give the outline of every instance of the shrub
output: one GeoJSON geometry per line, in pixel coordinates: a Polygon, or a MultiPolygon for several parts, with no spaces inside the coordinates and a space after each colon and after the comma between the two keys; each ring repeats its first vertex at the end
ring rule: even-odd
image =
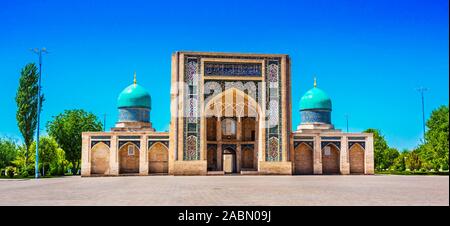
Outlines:
{"type": "Polygon", "coordinates": [[[21,172],[21,177],[25,178],[30,176],[29,175],[29,174],[27,170],[25,170],[21,172]]]}
{"type": "Polygon", "coordinates": [[[16,167],[9,166],[7,167],[6,168],[6,175],[10,177],[11,178],[13,178],[15,174],[16,169],[14,168],[16,167]]]}
{"type": "Polygon", "coordinates": [[[58,175],[63,176],[64,176],[64,169],[65,169],[63,165],[59,165],[58,168],[58,175]]]}
{"type": "Polygon", "coordinates": [[[64,167],[60,164],[52,164],[49,168],[48,173],[46,173],[47,175],[58,176],[63,176],[64,174],[64,167]]]}
{"type": "Polygon", "coordinates": [[[18,146],[15,141],[9,138],[4,138],[0,137],[0,168],[3,169],[7,167],[12,165],[12,161],[15,159],[18,154],[18,146]]]}
{"type": "Polygon", "coordinates": [[[23,177],[27,177],[31,175],[34,175],[35,171],[34,173],[34,169],[35,167],[33,165],[29,164],[29,165],[21,167],[19,171],[21,176],[23,177]]]}

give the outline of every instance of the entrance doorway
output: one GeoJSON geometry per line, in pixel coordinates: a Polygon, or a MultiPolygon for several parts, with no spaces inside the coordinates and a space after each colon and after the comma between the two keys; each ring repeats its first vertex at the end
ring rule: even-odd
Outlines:
{"type": "Polygon", "coordinates": [[[139,148],[136,144],[129,142],[128,142],[119,149],[119,174],[132,174],[139,173],[139,166],[140,152],[139,148]]]}
{"type": "Polygon", "coordinates": [[[350,165],[350,173],[353,174],[364,174],[365,162],[364,164],[365,156],[364,149],[358,144],[354,144],[350,149],[349,153],[350,165]]]}
{"type": "Polygon", "coordinates": [[[223,152],[223,171],[228,174],[235,173],[237,172],[236,161],[236,153],[234,150],[230,149],[225,149],[223,152]]]}
{"type": "Polygon", "coordinates": [[[248,170],[252,170],[254,167],[254,154],[253,147],[245,147],[244,149],[243,147],[242,168],[248,170]]]}
{"type": "Polygon", "coordinates": [[[207,152],[207,170],[209,171],[213,171],[217,170],[217,150],[216,146],[218,145],[208,145],[207,152]]]}
{"type": "Polygon", "coordinates": [[[339,174],[340,172],[340,151],[335,145],[331,144],[326,146],[325,146],[322,151],[322,170],[323,174],[339,174]]]}

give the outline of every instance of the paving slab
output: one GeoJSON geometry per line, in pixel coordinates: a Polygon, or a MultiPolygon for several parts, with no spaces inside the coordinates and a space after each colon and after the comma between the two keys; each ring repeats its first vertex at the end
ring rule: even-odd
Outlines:
{"type": "Polygon", "coordinates": [[[219,206],[287,206],[343,205],[347,206],[376,205],[387,206],[410,205],[449,205],[449,176],[426,176],[368,175],[302,176],[269,176],[237,175],[235,176],[138,176],[116,177],[63,177],[59,178],[19,180],[13,179],[0,179],[0,205],[38,205],[53,206],[68,205],[72,206],[87,205],[103,205],[126,206],[130,205],[147,206],[202,206],[206,205],[219,206]]]}

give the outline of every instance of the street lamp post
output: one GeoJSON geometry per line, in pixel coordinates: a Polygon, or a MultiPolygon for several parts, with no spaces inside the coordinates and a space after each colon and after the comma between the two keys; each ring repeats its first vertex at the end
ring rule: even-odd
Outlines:
{"type": "Polygon", "coordinates": [[[422,124],[423,128],[423,142],[425,142],[425,120],[424,103],[424,92],[428,90],[427,88],[421,87],[417,89],[418,93],[419,91],[421,95],[422,109],[422,116],[423,126],[422,124]]]}
{"type": "Polygon", "coordinates": [[[349,130],[349,122],[348,124],[349,119],[349,115],[347,114],[345,114],[346,122],[346,129],[348,134],[349,130]]]}
{"type": "Polygon", "coordinates": [[[36,139],[36,145],[35,164],[35,179],[39,178],[39,171],[38,167],[39,163],[39,152],[38,154],[39,146],[39,135],[40,125],[41,97],[40,99],[41,93],[41,83],[42,63],[42,54],[48,53],[46,49],[47,48],[37,49],[39,48],[35,48],[31,50],[39,56],[39,67],[38,84],[38,88],[37,115],[37,120],[36,139]]]}
{"type": "Polygon", "coordinates": [[[105,133],[106,131],[106,118],[107,114],[102,115],[104,116],[103,121],[103,129],[105,133]]]}

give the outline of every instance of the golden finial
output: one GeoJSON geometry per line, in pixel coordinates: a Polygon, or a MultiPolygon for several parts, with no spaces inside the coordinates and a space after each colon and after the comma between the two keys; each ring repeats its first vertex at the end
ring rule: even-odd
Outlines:
{"type": "Polygon", "coordinates": [[[317,80],[315,76],[314,79],[314,87],[317,87],[317,80]]]}
{"type": "Polygon", "coordinates": [[[135,71],[134,73],[134,84],[136,85],[137,84],[136,73],[135,71]]]}

